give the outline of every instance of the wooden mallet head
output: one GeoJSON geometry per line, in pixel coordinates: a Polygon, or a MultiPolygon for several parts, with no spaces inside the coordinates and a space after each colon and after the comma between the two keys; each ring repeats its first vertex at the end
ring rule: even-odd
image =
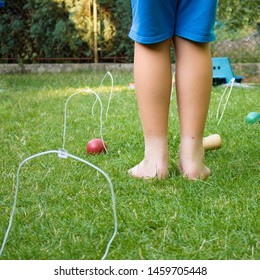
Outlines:
{"type": "Polygon", "coordinates": [[[219,134],[213,134],[203,138],[203,146],[205,151],[210,150],[218,149],[221,148],[222,142],[221,138],[219,134]]]}

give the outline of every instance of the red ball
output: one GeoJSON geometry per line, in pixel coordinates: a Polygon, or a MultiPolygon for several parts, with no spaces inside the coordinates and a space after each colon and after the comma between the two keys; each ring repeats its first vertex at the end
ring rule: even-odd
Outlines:
{"type": "Polygon", "coordinates": [[[106,142],[103,142],[102,139],[96,138],[88,142],[86,148],[86,152],[89,154],[95,154],[106,153],[107,147],[107,146],[106,142]]]}

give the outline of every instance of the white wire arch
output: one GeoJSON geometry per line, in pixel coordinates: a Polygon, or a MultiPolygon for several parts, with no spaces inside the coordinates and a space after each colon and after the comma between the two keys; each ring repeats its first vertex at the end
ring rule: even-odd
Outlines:
{"type": "Polygon", "coordinates": [[[16,183],[15,187],[14,200],[9,220],[8,226],[6,230],[0,251],[0,256],[1,256],[5,246],[12,225],[16,207],[18,195],[19,187],[19,177],[22,166],[27,162],[35,158],[46,155],[50,154],[54,154],[56,153],[60,158],[67,159],[68,157],[74,159],[87,165],[93,168],[103,175],[106,179],[109,185],[110,189],[111,198],[113,215],[114,225],[114,230],[112,235],[108,243],[107,244],[105,252],[102,258],[102,260],[106,259],[107,256],[111,245],[117,233],[118,224],[117,220],[116,205],[115,196],[114,192],[113,185],[110,178],[103,170],[91,163],[74,155],[68,153],[63,149],[59,149],[61,150],[51,150],[35,154],[23,160],[19,165],[16,175],[16,183]]]}

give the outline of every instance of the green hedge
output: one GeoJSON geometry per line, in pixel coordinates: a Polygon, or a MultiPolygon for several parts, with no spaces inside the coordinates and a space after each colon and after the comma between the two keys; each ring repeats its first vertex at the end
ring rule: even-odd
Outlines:
{"type": "MultiPolygon", "coordinates": [[[[93,23],[90,2],[85,0],[80,1],[66,0],[58,0],[54,1],[48,0],[24,0],[14,1],[10,0],[5,2],[5,7],[0,9],[0,59],[8,58],[8,62],[16,61],[25,62],[34,62],[44,57],[48,62],[53,58],[72,59],[70,58],[93,61],[93,23]]],[[[133,44],[128,37],[128,34],[131,22],[131,16],[130,3],[127,1],[107,1],[97,0],[98,8],[98,42],[100,59],[108,61],[131,61],[133,56],[133,44]]]]}
{"type": "MultiPolygon", "coordinates": [[[[47,62],[52,61],[52,58],[64,60],[72,60],[93,61],[93,27],[92,0],[5,0],[5,7],[0,9],[0,61],[13,62],[25,62],[30,63],[38,61],[42,58],[47,62]]],[[[133,42],[128,38],[128,34],[131,23],[131,9],[130,0],[96,0],[98,7],[98,36],[99,60],[109,62],[133,62],[133,42]]],[[[259,6],[256,1],[250,1],[245,5],[243,0],[219,0],[218,20],[225,25],[225,32],[224,36],[230,37],[231,32],[239,30],[246,30],[249,32],[256,30],[259,12],[259,6]]]]}
{"type": "Polygon", "coordinates": [[[32,62],[39,57],[65,57],[75,57],[86,56],[86,50],[89,49],[87,45],[79,36],[74,25],[69,19],[69,15],[64,6],[48,0],[39,0],[31,1],[19,0],[19,2],[9,1],[6,4],[5,8],[0,10],[1,15],[0,22],[0,34],[1,40],[0,45],[0,56],[21,61],[28,61],[32,62]]]}

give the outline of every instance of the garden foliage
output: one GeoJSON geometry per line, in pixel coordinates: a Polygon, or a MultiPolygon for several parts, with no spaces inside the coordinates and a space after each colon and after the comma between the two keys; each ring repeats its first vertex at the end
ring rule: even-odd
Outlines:
{"type": "MultiPolygon", "coordinates": [[[[93,61],[94,32],[93,25],[93,0],[5,0],[5,7],[0,9],[0,58],[9,61],[34,62],[43,57],[46,61],[56,58],[68,59],[71,58],[93,61]]],[[[112,62],[132,62],[133,58],[133,44],[128,37],[128,33],[131,25],[131,7],[130,0],[96,0],[98,13],[97,26],[98,49],[100,60],[112,62]]],[[[219,28],[224,27],[225,34],[230,37],[229,31],[235,31],[236,35],[238,30],[246,30],[254,33],[259,25],[258,12],[259,6],[256,0],[252,1],[244,5],[243,0],[230,0],[228,1],[220,0],[219,5],[218,16],[219,28]]]]}

